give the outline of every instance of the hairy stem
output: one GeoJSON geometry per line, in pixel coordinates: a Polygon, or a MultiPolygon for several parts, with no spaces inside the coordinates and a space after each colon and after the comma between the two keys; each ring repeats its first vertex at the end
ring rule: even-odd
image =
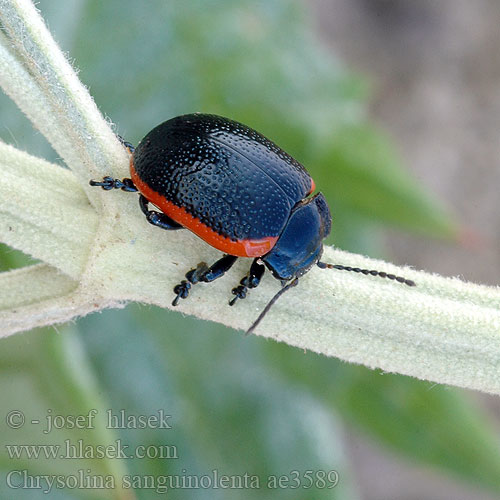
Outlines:
{"type": "MultiPolygon", "coordinates": [[[[0,274],[0,335],[4,336],[34,327],[62,322],[108,307],[119,307],[131,300],[171,308],[174,287],[199,261],[215,262],[221,255],[188,231],[165,232],[148,225],[137,205],[137,193],[107,192],[88,186],[88,180],[106,175],[121,177],[127,172],[127,155],[53,40],[34,7],[26,0],[0,0],[0,84],[58,151],[72,172],[0,143],[1,192],[0,205],[0,239],[44,262],[24,269],[0,274]]],[[[315,268],[299,279],[299,285],[285,293],[256,328],[255,333],[326,355],[442,383],[500,393],[500,288],[476,285],[389,264],[326,247],[323,259],[326,263],[377,270],[415,281],[413,288],[394,281],[331,269],[315,268]]],[[[230,291],[248,271],[249,262],[241,258],[222,280],[194,286],[187,301],[183,299],[177,310],[246,331],[281,286],[267,272],[260,286],[233,307],[229,307],[230,291]]]]}

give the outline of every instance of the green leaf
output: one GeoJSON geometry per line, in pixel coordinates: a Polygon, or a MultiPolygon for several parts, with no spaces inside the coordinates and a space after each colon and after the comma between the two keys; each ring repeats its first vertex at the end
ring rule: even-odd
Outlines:
{"type": "Polygon", "coordinates": [[[331,136],[329,142],[319,152],[316,164],[320,166],[316,181],[330,200],[337,220],[343,220],[348,212],[353,212],[369,220],[390,223],[409,230],[437,237],[456,237],[458,228],[442,205],[422,189],[418,182],[400,167],[401,163],[390,146],[386,138],[369,125],[361,124],[353,127],[347,127],[338,133],[331,136]]]}
{"type": "MultiPolygon", "coordinates": [[[[181,474],[184,468],[188,474],[204,475],[217,468],[219,474],[259,476],[260,489],[205,491],[200,498],[250,498],[345,499],[356,498],[351,486],[334,413],[325,409],[321,401],[302,390],[298,390],[266,371],[260,357],[261,344],[254,338],[243,339],[229,330],[222,332],[215,326],[153,308],[133,307],[119,314],[112,312],[103,313],[100,318],[88,317],[81,322],[82,336],[92,355],[95,370],[111,398],[112,408],[127,408],[127,412],[153,414],[163,409],[172,415],[172,430],[149,430],[121,431],[121,439],[132,445],[147,442],[160,442],[177,446],[179,459],[162,461],[134,460],[127,462],[134,474],[181,474]],[[320,471],[336,470],[341,478],[336,488],[297,488],[269,489],[265,487],[268,477],[309,469],[320,471]]],[[[139,498],[149,498],[145,492],[140,492],[139,498]]],[[[192,498],[199,498],[194,491],[192,498]]]]}
{"type": "MultiPolygon", "coordinates": [[[[60,335],[55,331],[40,331],[35,334],[14,336],[3,341],[0,356],[0,396],[2,400],[4,414],[0,424],[3,444],[0,455],[1,484],[9,498],[20,490],[8,488],[6,481],[10,471],[25,470],[32,475],[58,475],[68,479],[68,483],[79,477],[80,469],[85,476],[114,476],[116,485],[115,489],[71,488],[56,487],[56,482],[51,486],[42,479],[42,490],[35,493],[56,498],[68,498],[133,500],[134,496],[130,492],[121,489],[121,479],[125,470],[120,460],[113,458],[92,459],[78,457],[78,441],[82,440],[85,447],[91,447],[96,451],[96,445],[115,445],[116,435],[107,426],[104,409],[106,408],[96,381],[87,363],[86,356],[78,339],[70,329],[65,329],[60,335]],[[22,428],[14,428],[7,425],[6,415],[12,411],[21,412],[25,419],[22,428]],[[24,451],[17,459],[12,449],[21,445],[38,447],[39,457],[30,459],[24,451]],[[67,416],[87,416],[91,410],[95,410],[97,418],[90,420],[82,419],[79,426],[70,426],[67,416]],[[64,458],[67,449],[71,451],[68,458],[64,458]],[[43,456],[47,451],[49,458],[43,456]],[[69,494],[63,497],[62,492],[69,494]]],[[[18,485],[21,479],[15,472],[11,479],[11,484],[18,485]]]]}
{"type": "Polygon", "coordinates": [[[409,458],[427,464],[431,464],[449,472],[457,478],[500,493],[500,468],[499,439],[488,415],[477,407],[476,401],[470,396],[454,389],[400,376],[370,370],[366,368],[326,359],[313,353],[303,353],[282,344],[269,344],[264,351],[267,358],[267,365],[272,373],[279,373],[287,380],[293,381],[326,403],[349,423],[409,458]]]}

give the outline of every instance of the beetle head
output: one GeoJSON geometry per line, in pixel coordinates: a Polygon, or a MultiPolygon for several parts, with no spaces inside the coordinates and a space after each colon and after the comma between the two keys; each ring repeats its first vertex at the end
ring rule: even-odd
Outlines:
{"type": "Polygon", "coordinates": [[[272,250],[261,258],[276,279],[287,281],[302,276],[320,259],[323,249],[322,241],[330,233],[331,225],[331,215],[326,201],[323,194],[319,193],[313,197],[302,200],[292,209],[290,216],[278,240],[272,250]]]}

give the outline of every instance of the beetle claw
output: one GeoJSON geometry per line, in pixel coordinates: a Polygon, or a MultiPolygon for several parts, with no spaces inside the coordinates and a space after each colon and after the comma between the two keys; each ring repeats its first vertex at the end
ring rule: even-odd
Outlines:
{"type": "Polygon", "coordinates": [[[190,288],[191,288],[191,284],[187,281],[183,280],[183,281],[174,287],[174,292],[176,296],[172,303],[172,306],[177,306],[179,301],[179,299],[185,299],[188,297],[190,288]]]}
{"type": "Polygon", "coordinates": [[[246,286],[242,284],[232,289],[232,294],[236,296],[235,297],[229,301],[229,305],[232,306],[235,304],[238,299],[242,299],[246,298],[247,290],[247,286],[246,286]]]}

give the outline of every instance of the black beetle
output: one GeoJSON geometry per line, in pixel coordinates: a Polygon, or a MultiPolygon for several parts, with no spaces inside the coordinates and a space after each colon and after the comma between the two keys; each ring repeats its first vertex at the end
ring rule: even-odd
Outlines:
{"type": "Polygon", "coordinates": [[[228,271],[239,257],[250,257],[254,259],[249,272],[232,291],[234,298],[229,302],[232,306],[238,298],[245,299],[248,289],[257,287],[267,267],[283,285],[248,331],[252,331],[282,293],[298,283],[298,278],[310,270],[315,264],[322,268],[332,268],[392,279],[410,286],[416,285],[413,281],[387,273],[320,262],[324,241],[331,231],[331,216],[327,202],[321,193],[314,195],[315,183],[303,166],[271,141],[247,126],[220,116],[196,113],[176,117],[157,126],[142,139],[135,150],[130,144],[122,141],[131,153],[130,166],[131,177],[122,180],[106,177],[101,181],[90,180],[90,184],[108,190],[140,191],[140,206],[149,223],[167,230],[188,229],[212,246],[226,254],[211,266],[202,263],[187,273],[185,279],[175,286],[173,305],[186,298],[193,283],[214,281],[228,271]],[[149,210],[149,202],[162,211],[149,210]]]}

